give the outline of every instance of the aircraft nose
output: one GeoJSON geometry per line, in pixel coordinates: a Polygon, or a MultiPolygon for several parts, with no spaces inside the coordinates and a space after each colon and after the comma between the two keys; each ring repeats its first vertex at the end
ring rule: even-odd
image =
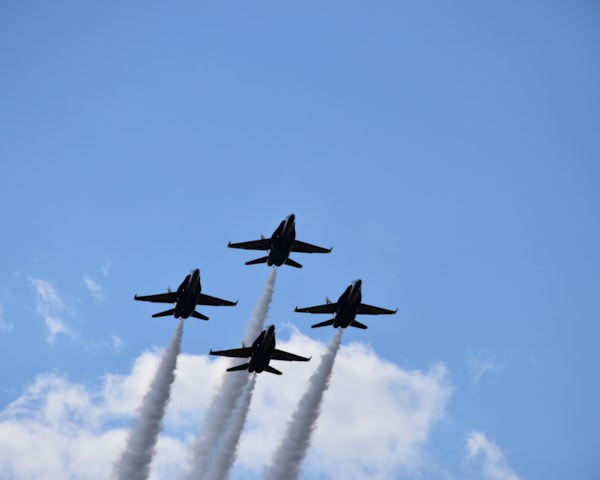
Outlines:
{"type": "Polygon", "coordinates": [[[289,215],[288,218],[289,220],[293,222],[294,220],[295,222],[295,213],[294,215],[293,213],[289,215]]]}

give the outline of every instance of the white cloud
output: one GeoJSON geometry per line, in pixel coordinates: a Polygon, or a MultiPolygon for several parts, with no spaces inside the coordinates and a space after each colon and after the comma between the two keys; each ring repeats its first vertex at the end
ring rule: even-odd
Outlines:
{"type": "Polygon", "coordinates": [[[83,280],[86,286],[94,298],[98,302],[103,302],[104,298],[104,291],[102,286],[93,279],[88,273],[83,275],[83,280]]]}
{"type": "Polygon", "coordinates": [[[481,349],[477,350],[473,349],[469,349],[466,356],[465,362],[473,377],[473,382],[477,384],[484,374],[502,370],[508,366],[511,360],[509,355],[498,356],[493,354],[489,349],[481,349]]]}
{"type": "Polygon", "coordinates": [[[60,317],[66,310],[65,305],[63,301],[52,284],[45,280],[32,278],[30,280],[36,291],[37,296],[36,303],[36,310],[38,314],[43,317],[50,333],[47,338],[48,344],[54,344],[56,337],[60,334],[66,335],[72,337],[74,336],[73,332],[69,329],[60,317]]]}
{"type": "MultiPolygon", "coordinates": [[[[423,467],[424,445],[437,421],[444,413],[451,391],[445,366],[438,364],[425,371],[406,371],[377,357],[373,351],[361,344],[342,345],[337,358],[330,387],[327,391],[311,449],[303,469],[312,476],[331,478],[392,478],[402,471],[418,472],[423,467]]],[[[67,479],[109,478],[113,464],[124,445],[128,426],[157,368],[159,352],[146,352],[138,356],[129,375],[106,375],[97,388],[70,382],[56,373],[38,376],[24,393],[0,414],[0,478],[67,479]]],[[[283,434],[288,420],[304,390],[326,346],[295,331],[289,341],[278,341],[278,348],[314,358],[309,363],[275,362],[285,375],[259,374],[233,478],[260,478],[283,434]]],[[[182,354],[179,359],[173,391],[151,471],[151,479],[177,478],[188,467],[190,447],[198,431],[211,396],[225,375],[245,375],[241,372],[225,373],[229,359],[182,354]]]]}
{"type": "Polygon", "coordinates": [[[519,480],[518,475],[511,469],[506,460],[504,455],[497,445],[487,439],[483,433],[476,431],[472,431],[467,435],[466,444],[468,460],[475,465],[481,470],[483,480],[519,480]]]}

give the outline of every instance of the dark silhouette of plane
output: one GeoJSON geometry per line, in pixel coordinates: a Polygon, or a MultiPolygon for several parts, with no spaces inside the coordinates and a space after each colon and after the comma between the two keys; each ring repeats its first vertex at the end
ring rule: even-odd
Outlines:
{"type": "Polygon", "coordinates": [[[245,370],[258,373],[265,371],[279,375],[283,373],[269,365],[270,360],[297,361],[308,361],[311,359],[276,349],[275,332],[275,327],[272,325],[262,331],[254,341],[251,347],[246,347],[234,349],[217,351],[210,350],[210,354],[229,357],[242,358],[250,358],[249,362],[226,369],[230,372],[235,371],[245,370]]]}
{"type": "Polygon", "coordinates": [[[173,315],[177,318],[187,318],[190,316],[207,321],[209,317],[195,311],[196,305],[227,306],[234,306],[238,303],[214,297],[201,293],[200,270],[196,269],[189,273],[185,278],[177,290],[159,294],[143,296],[134,295],[134,300],[162,303],[174,303],[175,307],[171,309],[151,315],[154,317],[160,317],[173,315]]]}
{"type": "Polygon", "coordinates": [[[361,289],[362,282],[360,279],[351,283],[342,294],[337,301],[333,303],[326,297],[327,304],[311,307],[301,308],[295,307],[295,312],[334,314],[333,318],[320,323],[315,324],[310,328],[315,328],[332,325],[335,328],[339,327],[344,328],[351,326],[362,329],[369,328],[355,319],[357,314],[377,315],[380,314],[395,314],[397,310],[390,310],[361,303],[362,298],[361,289]]]}
{"type": "Polygon", "coordinates": [[[265,250],[269,252],[267,256],[245,262],[246,265],[250,265],[262,263],[266,263],[270,266],[280,266],[284,264],[298,268],[302,268],[302,265],[289,258],[290,252],[315,253],[328,253],[332,250],[296,240],[295,223],[295,215],[291,214],[282,221],[270,238],[264,238],[261,234],[261,239],[252,241],[236,243],[228,242],[228,247],[235,248],[253,250],[265,250]]]}

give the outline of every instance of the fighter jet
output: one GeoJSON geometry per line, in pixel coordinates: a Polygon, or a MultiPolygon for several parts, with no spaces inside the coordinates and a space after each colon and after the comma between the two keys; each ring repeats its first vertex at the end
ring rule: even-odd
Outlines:
{"type": "Polygon", "coordinates": [[[246,347],[234,349],[217,351],[210,350],[210,354],[229,357],[242,358],[250,358],[249,362],[227,369],[228,372],[235,371],[246,370],[259,373],[265,371],[278,375],[283,373],[269,365],[270,360],[299,361],[308,361],[311,359],[276,349],[275,332],[275,327],[272,325],[262,331],[254,341],[251,347],[246,347]]]}
{"type": "Polygon", "coordinates": [[[327,253],[331,252],[332,248],[328,249],[296,240],[295,223],[295,215],[291,214],[284,219],[273,233],[271,238],[266,238],[261,235],[261,239],[252,241],[237,243],[228,242],[228,247],[235,248],[253,250],[267,250],[269,255],[245,262],[246,265],[265,263],[270,266],[280,266],[284,264],[298,268],[302,268],[302,265],[289,258],[290,252],[317,253],[327,253]]]}
{"type": "Polygon", "coordinates": [[[174,303],[175,307],[171,309],[151,315],[153,318],[173,315],[177,318],[187,318],[190,316],[207,321],[210,318],[194,310],[197,305],[226,306],[234,306],[238,303],[214,297],[201,293],[200,270],[196,269],[185,277],[177,291],[145,296],[134,295],[134,300],[163,303],[174,303]]]}
{"type": "Polygon", "coordinates": [[[367,326],[357,321],[354,317],[358,314],[376,315],[381,314],[395,314],[397,310],[390,310],[361,303],[362,296],[361,291],[362,281],[359,279],[351,283],[342,294],[337,301],[332,303],[327,299],[327,304],[311,307],[301,308],[295,307],[295,312],[314,313],[323,313],[334,314],[333,318],[320,323],[315,324],[310,328],[316,328],[331,325],[335,328],[339,327],[344,328],[351,326],[362,329],[367,329],[367,326]]]}

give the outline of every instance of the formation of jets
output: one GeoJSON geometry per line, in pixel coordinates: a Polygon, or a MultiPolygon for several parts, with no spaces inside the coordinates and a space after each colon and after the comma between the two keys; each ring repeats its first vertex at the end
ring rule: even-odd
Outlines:
{"type": "MultiPolygon", "coordinates": [[[[296,240],[295,215],[291,214],[284,219],[270,237],[252,241],[236,243],[228,242],[228,247],[242,249],[267,251],[267,255],[244,263],[248,265],[264,263],[270,266],[287,265],[302,269],[302,265],[289,258],[290,252],[315,253],[328,253],[333,250],[296,240]]],[[[176,291],[142,296],[135,295],[133,300],[174,304],[173,308],[153,314],[152,317],[172,316],[185,319],[191,317],[208,320],[207,316],[196,311],[196,305],[221,306],[234,306],[238,303],[201,293],[200,270],[196,269],[187,275],[176,291]]],[[[296,307],[295,312],[334,315],[331,319],[312,325],[312,328],[327,326],[338,328],[354,327],[367,330],[368,326],[356,320],[357,315],[395,314],[397,310],[391,310],[362,303],[362,280],[352,281],[335,303],[326,298],[326,304],[302,308],[296,307]]],[[[265,371],[279,375],[283,373],[270,365],[270,360],[297,361],[309,361],[309,358],[276,349],[275,328],[272,324],[263,330],[249,347],[215,351],[210,350],[211,355],[250,359],[247,362],[227,369],[227,371],[244,371],[259,373],[265,371]]]]}

